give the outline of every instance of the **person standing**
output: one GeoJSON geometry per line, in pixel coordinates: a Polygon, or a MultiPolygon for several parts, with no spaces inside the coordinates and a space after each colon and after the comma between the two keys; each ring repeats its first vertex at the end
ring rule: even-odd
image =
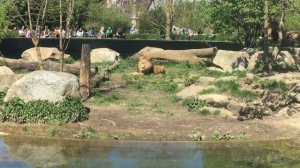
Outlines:
{"type": "Polygon", "coordinates": [[[105,38],[105,31],[104,33],[105,28],[102,26],[99,31],[98,38],[98,39],[102,39],[105,38]]]}
{"type": "Polygon", "coordinates": [[[112,27],[108,27],[108,29],[106,31],[106,38],[113,38],[113,32],[111,28],[112,27]]]}

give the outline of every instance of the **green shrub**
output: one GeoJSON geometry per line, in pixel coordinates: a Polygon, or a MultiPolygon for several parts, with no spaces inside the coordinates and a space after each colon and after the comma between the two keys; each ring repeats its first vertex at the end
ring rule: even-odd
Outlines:
{"type": "Polygon", "coordinates": [[[14,98],[7,102],[3,106],[3,110],[0,114],[0,117],[3,122],[8,121],[19,123],[49,123],[54,120],[59,121],[63,123],[69,123],[81,121],[88,119],[88,111],[82,104],[79,98],[75,98],[73,97],[67,96],[63,102],[52,103],[46,100],[40,100],[32,101],[25,103],[22,99],[18,98],[14,98]]]}
{"type": "Polygon", "coordinates": [[[193,112],[198,111],[202,108],[209,105],[208,104],[206,101],[198,99],[199,98],[190,97],[183,100],[183,106],[187,107],[188,109],[188,111],[193,112]]]}

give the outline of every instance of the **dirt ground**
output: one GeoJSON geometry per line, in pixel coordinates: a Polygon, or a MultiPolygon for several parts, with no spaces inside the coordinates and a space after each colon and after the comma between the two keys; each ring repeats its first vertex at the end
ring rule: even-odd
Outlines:
{"type": "Polygon", "coordinates": [[[117,103],[101,105],[94,104],[92,99],[84,104],[90,109],[90,115],[89,119],[80,123],[58,125],[54,123],[49,125],[43,124],[25,124],[21,125],[9,123],[0,124],[0,132],[15,134],[42,136],[50,136],[66,138],[73,138],[74,134],[78,134],[84,127],[90,127],[95,130],[96,138],[103,140],[130,140],[163,141],[193,141],[198,139],[189,135],[198,131],[199,136],[206,136],[205,140],[219,140],[212,137],[217,134],[230,136],[234,140],[257,140],[280,139],[286,139],[300,137],[300,114],[287,118],[282,118],[270,117],[259,120],[240,121],[232,119],[208,116],[203,116],[189,112],[182,106],[169,101],[167,94],[160,92],[151,92],[152,97],[148,97],[146,93],[142,93],[126,88],[118,88],[108,92],[107,95],[118,94],[124,99],[117,103]],[[143,105],[133,104],[130,108],[124,102],[143,100],[147,98],[143,105]],[[154,107],[150,103],[162,101],[167,100],[162,102],[159,110],[153,111],[154,107]]]}

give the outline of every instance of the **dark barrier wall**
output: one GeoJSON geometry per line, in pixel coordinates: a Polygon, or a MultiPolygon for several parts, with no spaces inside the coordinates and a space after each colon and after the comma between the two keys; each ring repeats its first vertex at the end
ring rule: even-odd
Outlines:
{"type": "MultiPolygon", "coordinates": [[[[130,40],[108,39],[92,39],[86,38],[84,39],[71,39],[68,46],[67,53],[69,53],[73,56],[78,57],[80,54],[82,44],[91,44],[92,49],[97,48],[103,48],[103,47],[112,49],[120,53],[124,56],[128,56],[133,53],[135,53],[147,46],[163,48],[164,49],[172,49],[177,50],[188,49],[192,49],[212,47],[217,47],[220,49],[229,50],[233,50],[237,51],[242,49],[244,47],[240,44],[229,42],[212,42],[190,41],[177,41],[155,40],[130,40]]],[[[25,38],[8,38],[3,40],[0,46],[0,50],[5,56],[17,58],[21,56],[22,52],[27,49],[33,47],[31,39],[25,38]]],[[[59,39],[40,39],[40,47],[59,47],[59,39]]]]}

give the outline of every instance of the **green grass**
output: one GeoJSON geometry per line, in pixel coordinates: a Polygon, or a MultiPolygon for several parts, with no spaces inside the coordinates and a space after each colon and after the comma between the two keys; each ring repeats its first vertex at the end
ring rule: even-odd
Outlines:
{"type": "Polygon", "coordinates": [[[128,59],[130,58],[122,60],[117,68],[113,70],[113,72],[118,73],[130,74],[131,73],[136,71],[137,69],[138,60],[134,59],[128,59]]]}
{"type": "Polygon", "coordinates": [[[259,84],[259,85],[262,89],[266,89],[272,92],[286,93],[289,90],[288,87],[284,81],[273,80],[267,79],[256,79],[253,81],[259,84]]]}
{"type": "Polygon", "coordinates": [[[148,75],[142,76],[138,76],[124,75],[123,78],[126,82],[127,83],[129,88],[140,91],[150,92],[155,91],[162,91],[172,93],[174,93],[178,91],[178,87],[176,83],[171,80],[166,76],[148,75]]]}
{"type": "Polygon", "coordinates": [[[118,103],[119,101],[123,99],[121,95],[117,94],[106,95],[102,95],[96,94],[91,101],[93,104],[102,105],[106,105],[118,103]]]}
{"type": "Polygon", "coordinates": [[[211,88],[203,91],[201,94],[218,93],[227,93],[233,97],[238,98],[245,99],[243,100],[251,101],[257,99],[257,94],[248,90],[241,89],[241,86],[235,81],[218,81],[214,83],[215,87],[216,88],[211,88]]]}

